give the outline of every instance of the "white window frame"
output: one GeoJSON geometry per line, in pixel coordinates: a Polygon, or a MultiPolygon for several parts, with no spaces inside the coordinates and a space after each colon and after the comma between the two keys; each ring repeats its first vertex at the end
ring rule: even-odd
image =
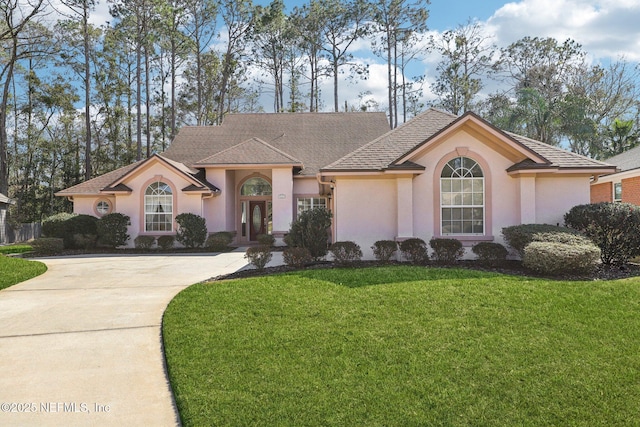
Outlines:
{"type": "Polygon", "coordinates": [[[148,233],[161,232],[173,232],[173,191],[170,185],[162,181],[154,181],[145,189],[144,202],[144,232],[148,233]],[[162,209],[161,213],[157,209],[162,209]]]}
{"type": "Polygon", "coordinates": [[[470,157],[458,156],[445,164],[441,172],[439,183],[440,187],[440,235],[445,236],[483,236],[486,232],[486,189],[484,172],[478,162],[470,157]],[[452,230],[458,224],[460,231],[452,230]],[[444,211],[449,209],[448,216],[444,211]]]}
{"type": "Polygon", "coordinates": [[[316,208],[322,207],[328,210],[328,201],[327,197],[315,196],[300,196],[296,198],[296,215],[299,216],[302,212],[316,208]]]}

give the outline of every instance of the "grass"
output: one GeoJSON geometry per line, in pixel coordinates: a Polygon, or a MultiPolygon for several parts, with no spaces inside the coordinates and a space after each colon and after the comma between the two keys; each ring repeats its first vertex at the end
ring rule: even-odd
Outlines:
{"type": "Polygon", "coordinates": [[[604,282],[567,282],[532,279],[458,269],[433,269],[399,266],[377,268],[304,271],[279,275],[195,285],[178,294],[166,310],[163,328],[169,375],[184,425],[361,425],[386,426],[447,425],[456,426],[531,425],[634,425],[640,417],[640,280],[634,279],[604,282]]]}
{"type": "Polygon", "coordinates": [[[0,246],[0,254],[17,254],[29,252],[33,251],[33,249],[30,245],[22,244],[12,244],[14,245],[10,245],[0,246]]]}
{"type": "Polygon", "coordinates": [[[0,255],[0,289],[6,288],[44,273],[47,269],[43,263],[35,261],[30,261],[18,258],[14,258],[0,255]]]}

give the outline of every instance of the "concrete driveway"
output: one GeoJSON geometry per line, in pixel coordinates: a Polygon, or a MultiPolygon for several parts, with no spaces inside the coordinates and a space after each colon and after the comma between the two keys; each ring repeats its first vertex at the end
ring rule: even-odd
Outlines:
{"type": "Polygon", "coordinates": [[[161,337],[161,319],[166,306],[178,292],[191,284],[246,267],[244,251],[221,254],[98,256],[47,258],[39,259],[49,267],[45,274],[0,292],[0,425],[25,426],[169,426],[179,423],[164,364],[161,337]]]}

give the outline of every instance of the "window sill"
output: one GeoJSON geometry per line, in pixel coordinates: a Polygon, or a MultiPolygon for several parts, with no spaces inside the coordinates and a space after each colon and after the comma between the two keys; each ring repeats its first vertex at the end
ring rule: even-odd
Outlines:
{"type": "Polygon", "coordinates": [[[462,242],[463,246],[468,246],[466,247],[472,246],[480,242],[491,242],[495,240],[494,236],[488,235],[457,235],[454,234],[450,235],[435,235],[434,238],[451,239],[455,239],[462,242]]]}

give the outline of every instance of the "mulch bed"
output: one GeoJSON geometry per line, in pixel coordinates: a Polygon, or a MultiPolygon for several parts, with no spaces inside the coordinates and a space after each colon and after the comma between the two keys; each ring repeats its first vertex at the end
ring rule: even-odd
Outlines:
{"type": "MultiPolygon", "coordinates": [[[[435,263],[429,263],[424,267],[451,268],[462,268],[520,276],[542,278],[552,280],[579,280],[583,281],[596,280],[612,280],[640,276],[640,265],[634,264],[628,264],[621,266],[600,266],[589,276],[570,274],[557,276],[541,275],[525,268],[520,261],[510,260],[497,264],[489,265],[473,260],[463,260],[455,263],[446,265],[435,263]]],[[[323,269],[346,267],[328,261],[307,264],[304,268],[296,268],[285,266],[267,267],[261,271],[256,269],[244,269],[233,273],[212,278],[208,281],[214,281],[263,276],[300,270],[323,269]]],[[[389,263],[382,263],[375,261],[360,261],[347,266],[349,268],[359,268],[395,265],[406,265],[406,263],[393,262],[389,263]]]]}

